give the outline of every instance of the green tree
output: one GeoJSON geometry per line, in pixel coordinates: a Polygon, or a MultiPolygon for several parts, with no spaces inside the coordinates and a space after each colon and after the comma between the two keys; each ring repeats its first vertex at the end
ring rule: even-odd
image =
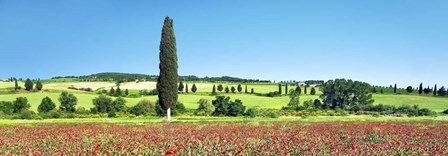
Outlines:
{"type": "Polygon", "coordinates": [[[117,86],[117,88],[115,92],[116,96],[122,96],[122,92],[119,86],[117,86]]]}
{"type": "Polygon", "coordinates": [[[382,88],[380,92],[382,95],[384,92],[382,88]]]}
{"type": "Polygon", "coordinates": [[[395,84],[394,87],[394,94],[398,93],[397,92],[397,84],[395,84]]]}
{"type": "Polygon", "coordinates": [[[235,93],[236,90],[234,86],[231,87],[231,92],[234,93],[235,93]]]}
{"type": "Polygon", "coordinates": [[[52,110],[56,107],[55,103],[47,96],[48,97],[43,98],[40,105],[38,107],[38,112],[40,113],[44,113],[48,112],[52,110]]]}
{"type": "Polygon", "coordinates": [[[186,82],[185,87],[185,92],[188,93],[189,92],[188,85],[186,82]]]}
{"type": "Polygon", "coordinates": [[[374,100],[372,98],[371,90],[371,86],[367,83],[362,82],[343,79],[337,79],[333,80],[326,81],[321,87],[322,93],[319,98],[323,99],[323,104],[328,106],[332,109],[340,108],[345,109],[352,107],[364,106],[373,104],[374,100]]]}
{"type": "Polygon", "coordinates": [[[218,91],[221,92],[223,91],[223,87],[220,83],[217,87],[218,91]]]}
{"type": "Polygon", "coordinates": [[[242,91],[242,89],[241,84],[238,84],[237,89],[240,94],[242,91]]]}
{"type": "Polygon", "coordinates": [[[298,84],[295,90],[296,93],[300,95],[302,90],[301,89],[301,88],[298,84]]]}
{"type": "Polygon", "coordinates": [[[420,83],[418,92],[420,96],[423,92],[423,88],[422,83],[420,83]]]}
{"type": "Polygon", "coordinates": [[[136,116],[145,115],[149,113],[155,113],[155,104],[148,100],[144,99],[140,101],[139,101],[137,105],[133,106],[129,111],[130,113],[136,115],[136,116]]]}
{"type": "Polygon", "coordinates": [[[288,95],[288,84],[286,82],[285,87],[285,95],[288,95]]]}
{"type": "Polygon", "coordinates": [[[109,112],[113,111],[111,112],[125,112],[127,109],[126,104],[126,100],[124,99],[125,98],[120,97],[116,98],[111,104],[111,107],[109,111],[109,112]]]}
{"type": "Polygon", "coordinates": [[[115,96],[116,92],[115,94],[115,90],[114,87],[112,87],[109,92],[110,97],[111,96],[115,96]]]}
{"type": "Polygon", "coordinates": [[[26,79],[25,84],[25,90],[30,91],[33,89],[33,85],[34,85],[32,81],[30,79],[26,79]]]}
{"type": "MultiPolygon", "coordinates": [[[[197,89],[196,85],[194,84],[193,83],[191,90],[193,93],[196,93],[197,89]]],[[[214,87],[213,86],[213,88],[214,88],[214,87]]]]}
{"type": "Polygon", "coordinates": [[[290,100],[287,106],[290,110],[291,109],[297,110],[299,107],[300,103],[299,98],[300,100],[299,95],[296,91],[294,91],[289,93],[290,100]]]}
{"type": "Polygon", "coordinates": [[[212,101],[212,103],[215,108],[215,109],[212,114],[214,116],[236,116],[243,115],[245,111],[245,106],[243,106],[243,104],[241,100],[237,99],[234,102],[230,101],[230,97],[218,96],[217,96],[215,100],[212,101]]]}
{"type": "Polygon", "coordinates": [[[179,84],[178,89],[180,93],[183,93],[184,86],[182,81],[180,81],[179,84]]]}
{"type": "Polygon", "coordinates": [[[226,85],[225,92],[227,93],[231,92],[230,91],[229,87],[227,86],[226,85]]]}
{"type": "Polygon", "coordinates": [[[76,97],[72,94],[65,91],[61,93],[58,99],[61,105],[60,108],[62,111],[71,112],[75,112],[75,106],[77,105],[77,101],[78,101],[76,97]]]}
{"type": "Polygon", "coordinates": [[[439,87],[438,94],[439,96],[443,96],[447,95],[447,91],[443,85],[440,89],[439,87]]]}
{"type": "Polygon", "coordinates": [[[315,95],[316,93],[316,91],[314,87],[312,87],[310,93],[310,95],[315,95]]]}
{"type": "Polygon", "coordinates": [[[110,111],[111,111],[112,106],[111,108],[111,106],[113,101],[112,98],[106,96],[101,94],[102,95],[100,95],[96,98],[92,100],[94,107],[95,108],[97,112],[102,113],[106,113],[110,111]]]}
{"type": "Polygon", "coordinates": [[[16,78],[14,78],[15,85],[15,89],[16,91],[19,90],[19,86],[16,78]]]}
{"type": "Polygon", "coordinates": [[[43,86],[41,82],[39,81],[37,81],[36,84],[36,89],[40,91],[41,89],[42,91],[43,86]]]}
{"type": "Polygon", "coordinates": [[[8,101],[0,101],[0,111],[8,115],[9,115],[13,114],[14,110],[14,104],[12,102],[8,101]]]}
{"type": "Polygon", "coordinates": [[[305,84],[304,89],[304,93],[306,96],[307,92],[307,86],[305,84]]]}
{"type": "Polygon", "coordinates": [[[278,86],[278,91],[281,96],[282,93],[282,87],[280,83],[278,86]]]}
{"type": "Polygon", "coordinates": [[[247,95],[248,92],[247,85],[245,85],[245,92],[247,95]]]}
{"type": "Polygon", "coordinates": [[[376,87],[371,87],[373,88],[372,91],[373,93],[377,93],[376,87]]]}
{"type": "Polygon", "coordinates": [[[166,112],[168,121],[171,121],[171,109],[174,109],[176,107],[178,96],[178,87],[177,82],[179,82],[177,58],[177,53],[176,42],[173,25],[173,20],[167,16],[164,21],[164,26],[163,24],[160,46],[160,52],[159,59],[160,57],[160,62],[159,66],[160,72],[157,82],[158,97],[159,101],[158,102],[163,109],[168,111],[166,112]]]}
{"type": "Polygon", "coordinates": [[[432,90],[429,86],[428,87],[423,90],[423,91],[425,94],[429,94],[432,90]]]}
{"type": "Polygon", "coordinates": [[[435,97],[437,92],[438,88],[437,90],[437,85],[435,84],[433,91],[433,94],[435,97]]]}
{"type": "Polygon", "coordinates": [[[412,86],[408,86],[406,89],[406,90],[408,93],[412,93],[414,89],[413,90],[412,86]]]}
{"type": "Polygon", "coordinates": [[[251,88],[251,94],[254,94],[254,88],[251,88]]]}
{"type": "Polygon", "coordinates": [[[129,94],[129,93],[128,89],[125,89],[125,96],[128,96],[129,94]]]}
{"type": "Polygon", "coordinates": [[[214,106],[211,104],[209,100],[205,99],[201,99],[198,101],[198,105],[199,105],[197,109],[196,109],[194,113],[195,115],[206,116],[211,115],[211,114],[214,110],[214,106]]]}
{"type": "Polygon", "coordinates": [[[15,101],[13,103],[14,106],[13,113],[19,113],[23,110],[27,110],[31,107],[26,97],[17,97],[15,101]]]}
{"type": "Polygon", "coordinates": [[[212,94],[215,94],[216,93],[216,89],[215,85],[213,85],[212,94]]]}

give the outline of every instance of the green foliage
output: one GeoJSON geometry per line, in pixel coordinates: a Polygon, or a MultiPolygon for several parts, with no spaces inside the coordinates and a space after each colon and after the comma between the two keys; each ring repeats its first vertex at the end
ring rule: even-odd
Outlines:
{"type": "Polygon", "coordinates": [[[111,111],[111,105],[113,101],[112,98],[108,97],[104,95],[99,95],[98,97],[92,100],[94,107],[96,110],[96,112],[101,113],[106,113],[110,111],[111,111]]]}
{"type": "Polygon", "coordinates": [[[394,84],[394,94],[398,93],[397,92],[397,84],[394,84]]]}
{"type": "Polygon", "coordinates": [[[37,118],[36,114],[32,111],[24,109],[20,111],[19,114],[19,118],[22,119],[32,119],[37,118]]]}
{"type": "Polygon", "coordinates": [[[281,96],[282,92],[282,88],[281,84],[278,84],[278,92],[281,96]]]}
{"type": "MultiPolygon", "coordinates": [[[[130,108],[130,113],[135,115],[138,116],[142,115],[146,115],[150,113],[155,113],[155,104],[148,100],[144,99],[143,99],[136,105],[130,108]]],[[[162,108],[159,105],[160,109],[162,108]]]]}
{"type": "Polygon", "coordinates": [[[223,91],[223,87],[220,83],[217,87],[218,91],[221,92],[223,91]]]}
{"type": "MultiPolygon", "coordinates": [[[[179,102],[177,102],[176,107],[171,109],[171,115],[173,115],[173,116],[181,114],[186,112],[187,111],[183,103],[179,102]]],[[[167,110],[162,108],[163,107],[159,104],[158,100],[155,105],[155,109],[157,117],[158,116],[163,116],[167,114],[167,110]]]]}
{"type": "Polygon", "coordinates": [[[27,110],[32,106],[28,103],[28,99],[25,97],[17,97],[15,101],[13,103],[13,113],[18,113],[22,111],[23,110],[27,110]]]}
{"type": "Polygon", "coordinates": [[[312,87],[310,93],[310,95],[315,95],[316,93],[316,91],[314,87],[312,87]]]}
{"type": "Polygon", "coordinates": [[[252,94],[256,93],[254,92],[254,88],[251,88],[251,94],[252,94]]]}
{"type": "Polygon", "coordinates": [[[210,102],[209,100],[205,99],[200,99],[198,102],[199,106],[198,107],[194,113],[195,115],[202,116],[207,116],[211,115],[211,114],[215,108],[214,107],[210,102]]]}
{"type": "Polygon", "coordinates": [[[231,92],[234,93],[235,93],[236,90],[234,86],[231,87],[231,92]]]}
{"type": "Polygon", "coordinates": [[[406,90],[408,93],[412,93],[414,89],[413,90],[412,86],[408,86],[406,89],[406,90]]]}
{"type": "Polygon", "coordinates": [[[447,95],[447,91],[443,85],[440,89],[439,87],[439,90],[437,92],[439,96],[443,96],[447,95]]]}
{"type": "Polygon", "coordinates": [[[176,40],[174,32],[173,24],[173,20],[167,16],[164,21],[164,26],[163,24],[160,46],[160,53],[159,57],[160,61],[159,68],[160,71],[158,79],[157,79],[158,101],[163,109],[173,108],[176,107],[178,96],[178,84],[179,80],[178,71],[178,60],[177,55],[176,40]]]}
{"type": "Polygon", "coordinates": [[[285,95],[288,95],[288,84],[285,84],[285,95]]]}
{"type": "Polygon", "coordinates": [[[185,92],[188,93],[189,91],[188,84],[186,82],[185,87],[185,92]]]}
{"type": "Polygon", "coordinates": [[[245,92],[247,95],[248,92],[247,85],[245,85],[245,92]]]}
{"type": "Polygon", "coordinates": [[[227,86],[226,85],[225,92],[227,93],[231,92],[230,91],[229,87],[227,86]]]}
{"type": "Polygon", "coordinates": [[[115,91],[114,87],[111,87],[110,91],[109,92],[110,97],[111,96],[115,96],[115,91]]]}
{"type": "Polygon", "coordinates": [[[241,84],[238,84],[237,89],[237,90],[240,94],[242,91],[242,89],[241,84]]]}
{"type": "Polygon", "coordinates": [[[61,93],[58,99],[61,104],[60,108],[62,111],[71,112],[75,112],[75,107],[77,104],[78,99],[72,94],[65,91],[61,93]]]}
{"type": "Polygon", "coordinates": [[[178,90],[181,94],[183,92],[184,86],[182,81],[180,81],[178,86],[178,90]]]}
{"type": "Polygon", "coordinates": [[[327,105],[332,109],[340,108],[345,109],[356,106],[361,105],[369,105],[373,104],[374,100],[372,98],[371,90],[371,86],[367,83],[356,81],[341,79],[334,80],[330,80],[324,83],[321,89],[323,93],[320,97],[325,105],[327,105]]]}
{"type": "Polygon", "coordinates": [[[289,95],[290,99],[290,100],[287,106],[288,109],[297,110],[298,110],[300,103],[299,98],[300,100],[299,95],[296,91],[290,91],[289,95]]]}
{"type": "Polygon", "coordinates": [[[129,94],[129,92],[127,88],[125,91],[125,96],[128,96],[129,94]]]}
{"type": "Polygon", "coordinates": [[[115,94],[112,96],[122,96],[122,92],[119,86],[118,85],[116,91],[115,89],[115,94]]]}
{"type": "Polygon", "coordinates": [[[282,95],[277,91],[273,91],[275,92],[270,92],[266,94],[266,96],[271,97],[277,97],[282,95]]]}
{"type": "Polygon", "coordinates": [[[302,91],[301,87],[299,86],[297,86],[295,90],[296,93],[300,95],[302,91]]]}
{"type": "Polygon", "coordinates": [[[126,100],[124,98],[120,97],[116,98],[111,104],[111,107],[109,111],[110,113],[110,111],[115,112],[126,112],[127,108],[126,104],[126,100]]]}
{"type": "Polygon", "coordinates": [[[25,82],[25,90],[30,91],[33,89],[33,82],[29,79],[28,78],[25,82]]]}
{"type": "Polygon", "coordinates": [[[141,96],[152,95],[158,95],[158,90],[156,89],[149,90],[145,89],[141,90],[140,89],[139,93],[141,96]]]}
{"type": "Polygon", "coordinates": [[[433,89],[433,95],[436,96],[437,90],[437,85],[435,85],[433,89]]]}
{"type": "Polygon", "coordinates": [[[45,113],[50,111],[54,109],[55,107],[56,109],[56,106],[54,102],[47,96],[48,97],[43,98],[40,105],[38,107],[38,112],[41,113],[45,113]]]}
{"type": "Polygon", "coordinates": [[[41,89],[42,91],[43,86],[41,82],[39,81],[37,81],[36,84],[36,89],[40,91],[41,89]]]}
{"type": "Polygon", "coordinates": [[[304,86],[304,93],[306,96],[307,92],[307,86],[304,86]]]}
{"type": "Polygon", "coordinates": [[[16,91],[20,89],[16,78],[14,78],[15,85],[15,89],[16,91]]]}
{"type": "Polygon", "coordinates": [[[419,95],[421,95],[423,92],[423,85],[424,84],[420,83],[418,90],[419,95]]]}
{"type": "Polygon", "coordinates": [[[256,117],[257,115],[257,111],[254,109],[253,108],[249,108],[244,114],[244,116],[248,116],[252,118],[256,117]]]}
{"type": "Polygon", "coordinates": [[[5,114],[9,115],[13,114],[14,110],[14,104],[12,102],[8,101],[0,101],[0,111],[4,113],[5,114]]]}
{"type": "Polygon", "coordinates": [[[215,108],[214,112],[211,114],[214,116],[236,116],[243,115],[246,109],[241,100],[237,99],[234,102],[230,101],[230,97],[218,96],[217,96],[215,100],[212,101],[212,103],[215,108]]]}
{"type": "MultiPolygon", "coordinates": [[[[194,93],[196,93],[197,89],[196,84],[195,86],[194,82],[191,88],[191,91],[194,93]]],[[[215,88],[215,87],[216,86],[212,87],[215,88]]],[[[214,90],[213,92],[215,92],[214,90]]]]}

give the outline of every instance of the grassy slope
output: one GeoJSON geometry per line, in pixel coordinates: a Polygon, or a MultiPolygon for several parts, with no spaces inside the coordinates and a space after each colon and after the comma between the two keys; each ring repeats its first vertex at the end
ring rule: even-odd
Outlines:
{"type": "MultiPolygon", "coordinates": [[[[448,98],[434,97],[428,96],[408,95],[374,94],[375,104],[387,104],[399,106],[405,104],[411,105],[418,104],[422,108],[427,108],[439,112],[448,109],[448,98]]],[[[272,98],[252,95],[248,94],[233,94],[231,93],[227,94],[223,93],[221,95],[230,96],[232,100],[236,99],[240,99],[243,101],[244,105],[250,108],[280,108],[287,105],[290,99],[286,96],[272,98]]],[[[202,98],[211,100],[215,98],[208,95],[212,89],[213,84],[209,83],[196,83],[199,87],[197,93],[183,94],[179,96],[179,101],[185,104],[186,107],[190,109],[197,109],[197,101],[202,98]]],[[[36,111],[43,97],[48,96],[58,105],[60,104],[57,99],[59,95],[59,92],[53,93],[28,93],[24,92],[19,94],[0,94],[0,101],[12,101],[17,97],[22,96],[27,97],[32,106],[30,109],[36,111]]],[[[88,109],[92,107],[92,99],[98,96],[94,94],[78,91],[68,90],[74,93],[78,98],[78,107],[81,106],[88,109]]],[[[265,93],[278,90],[278,85],[274,84],[256,84],[251,83],[247,84],[249,93],[251,88],[254,88],[256,93],[265,93]]],[[[128,106],[132,106],[142,99],[148,99],[155,102],[158,96],[145,96],[147,97],[135,98],[126,98],[127,104],[128,106]]],[[[54,83],[50,89],[59,90],[66,90],[66,86],[71,82],[59,82],[62,84],[54,83]]],[[[303,95],[299,98],[301,102],[318,98],[318,95],[310,96],[312,95],[303,95]]],[[[0,89],[10,88],[14,86],[14,82],[0,82],[0,89]]],[[[237,86],[237,84],[227,84],[223,83],[223,86],[237,86]]],[[[108,85],[108,82],[98,82],[102,85],[108,85]]],[[[131,90],[131,93],[138,93],[138,90],[131,90]]],[[[193,83],[188,82],[190,89],[193,83]]],[[[242,84],[243,92],[246,84],[242,84]]],[[[88,81],[86,84],[80,83],[83,85],[90,84],[88,81]]],[[[296,88],[293,86],[288,88],[291,89],[296,88]]],[[[79,84],[79,82],[73,82],[75,84],[79,84]]],[[[308,92],[311,91],[309,87],[308,92]]],[[[18,84],[22,86],[24,84],[18,84]]]]}

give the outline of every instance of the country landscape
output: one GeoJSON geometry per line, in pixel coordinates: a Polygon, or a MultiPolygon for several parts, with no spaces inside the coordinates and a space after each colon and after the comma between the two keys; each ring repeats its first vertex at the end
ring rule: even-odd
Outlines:
{"type": "MultiPolygon", "coordinates": [[[[385,13],[379,13],[388,3],[349,1],[345,7],[333,2],[236,2],[127,2],[90,2],[86,1],[53,3],[28,1],[24,3],[0,1],[0,12],[8,16],[0,16],[0,20],[9,23],[0,27],[0,34],[11,39],[0,39],[0,50],[5,62],[0,63],[0,155],[239,155],[448,155],[448,94],[446,77],[443,73],[447,55],[441,52],[448,48],[439,41],[447,41],[446,29],[427,25],[413,25],[410,29],[432,31],[422,34],[417,31],[395,30],[394,24],[401,28],[412,21],[407,14],[394,14],[393,8],[387,8],[385,13]],[[379,29],[354,22],[358,20],[376,25],[379,29]],[[441,60],[428,67],[426,59],[441,60]],[[295,9],[299,8],[318,13],[312,15],[295,9]],[[352,13],[352,8],[362,14],[362,18],[352,13]],[[353,32],[363,33],[371,37],[363,38],[353,32]],[[300,32],[290,25],[304,28],[300,32]],[[317,24],[308,27],[304,21],[317,24]],[[323,21],[332,23],[335,27],[321,23],[323,21]],[[334,32],[320,34],[318,30],[334,32]],[[369,6],[365,11],[358,6],[369,6]],[[332,17],[344,22],[333,22],[332,17]],[[233,26],[238,26],[242,30],[235,30],[233,26]],[[51,5],[52,9],[41,9],[51,5]],[[416,36],[405,36],[405,32],[416,36]],[[354,32],[346,31],[349,26],[354,32]],[[276,26],[269,23],[282,23],[276,26]],[[296,37],[304,34],[305,38],[296,37]]],[[[421,21],[447,25],[446,10],[421,2],[403,5],[391,4],[421,21]],[[429,15],[438,16],[437,20],[411,11],[413,9],[424,9],[429,15]]]]}

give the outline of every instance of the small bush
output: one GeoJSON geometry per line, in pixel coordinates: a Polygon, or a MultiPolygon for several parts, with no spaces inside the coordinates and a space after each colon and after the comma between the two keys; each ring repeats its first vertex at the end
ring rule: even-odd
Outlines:
{"type": "Polygon", "coordinates": [[[257,115],[257,113],[255,109],[251,108],[250,108],[245,112],[244,116],[248,116],[252,118],[256,117],[257,115]]]}
{"type": "Polygon", "coordinates": [[[277,118],[280,116],[275,112],[269,112],[266,116],[266,117],[273,118],[277,118]]]}

